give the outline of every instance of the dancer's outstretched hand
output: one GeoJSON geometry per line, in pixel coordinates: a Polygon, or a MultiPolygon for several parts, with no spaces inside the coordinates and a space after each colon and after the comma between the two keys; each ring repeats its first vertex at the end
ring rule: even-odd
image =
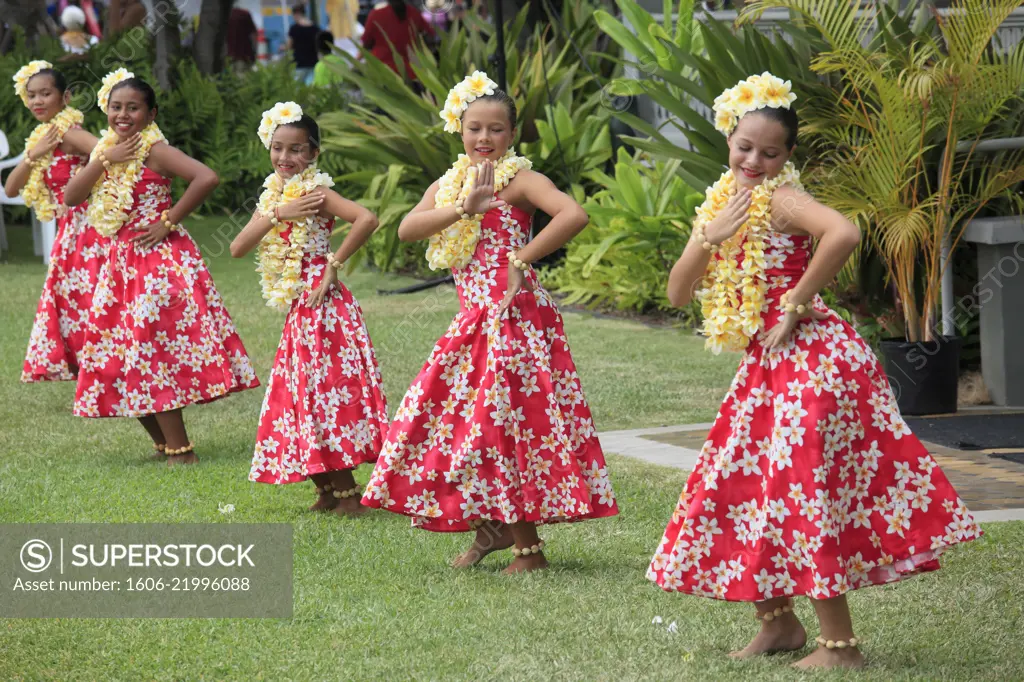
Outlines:
{"type": "Polygon", "coordinates": [[[733,236],[747,220],[752,196],[750,189],[742,188],[730,197],[726,205],[715,218],[708,223],[705,228],[705,238],[711,243],[715,245],[721,244],[733,236]]]}
{"type": "Polygon", "coordinates": [[[793,331],[801,321],[809,319],[816,321],[820,321],[828,319],[828,315],[810,307],[803,315],[793,312],[785,313],[781,319],[767,334],[764,341],[764,347],[769,350],[781,347],[787,343],[793,331]]]}
{"type": "Polygon", "coordinates": [[[498,314],[499,317],[503,316],[510,306],[515,296],[523,290],[531,292],[535,290],[535,286],[526,278],[525,272],[509,264],[507,269],[508,273],[506,294],[499,305],[498,314]]]}
{"type": "Polygon", "coordinates": [[[311,293],[306,302],[307,307],[312,308],[319,307],[326,299],[337,282],[337,270],[333,267],[327,264],[325,273],[320,285],[311,293]]]}
{"type": "Polygon", "coordinates": [[[494,166],[491,161],[486,160],[477,166],[477,171],[473,186],[463,204],[463,209],[468,215],[483,214],[492,209],[497,208],[505,204],[503,200],[494,198],[494,166]]]}

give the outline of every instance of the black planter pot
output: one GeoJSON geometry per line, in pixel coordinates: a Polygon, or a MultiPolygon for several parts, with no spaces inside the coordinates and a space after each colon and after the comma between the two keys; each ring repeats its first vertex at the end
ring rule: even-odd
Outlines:
{"type": "Polygon", "coordinates": [[[939,341],[910,343],[902,339],[888,339],[881,342],[884,369],[897,400],[898,407],[903,415],[951,414],[957,411],[957,395],[960,342],[959,337],[942,337],[939,341]]]}

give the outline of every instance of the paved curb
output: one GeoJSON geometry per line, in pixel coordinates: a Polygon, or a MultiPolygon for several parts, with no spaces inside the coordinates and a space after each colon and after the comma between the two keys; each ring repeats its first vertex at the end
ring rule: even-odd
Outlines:
{"type": "Polygon", "coordinates": [[[599,435],[603,450],[655,464],[688,471],[694,468],[699,456],[699,451],[688,448],[662,443],[644,438],[642,436],[689,431],[706,431],[710,429],[711,423],[660,427],[608,432],[599,435]]]}
{"type": "MultiPolygon", "coordinates": [[[[651,440],[643,437],[648,436],[689,431],[707,431],[712,427],[711,423],[692,424],[606,432],[599,435],[602,448],[607,452],[617,454],[660,466],[689,471],[695,467],[699,456],[699,451],[692,449],[651,440]]],[[[976,511],[972,512],[977,521],[982,524],[1015,521],[1024,521],[1024,508],[1008,508],[976,511]]]]}

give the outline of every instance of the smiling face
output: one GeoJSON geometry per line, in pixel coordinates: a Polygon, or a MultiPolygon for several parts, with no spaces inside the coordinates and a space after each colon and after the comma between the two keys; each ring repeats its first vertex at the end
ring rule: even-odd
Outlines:
{"type": "Polygon", "coordinates": [[[107,110],[108,124],[122,140],[142,131],[155,119],[156,109],[149,109],[145,96],[142,92],[132,87],[124,86],[115,89],[110,96],[107,110]]]}
{"type": "Polygon", "coordinates": [[[752,189],[766,180],[777,176],[792,154],[792,149],[787,146],[788,131],[782,123],[762,115],[753,112],[744,116],[728,139],[729,153],[729,166],[735,177],[738,186],[752,189]]]}
{"type": "Polygon", "coordinates": [[[304,128],[290,125],[280,125],[275,130],[271,141],[270,152],[271,161],[274,169],[282,178],[287,179],[303,171],[316,160],[320,150],[310,144],[308,131],[304,128]]]}
{"type": "Polygon", "coordinates": [[[499,101],[487,100],[479,100],[472,103],[463,114],[462,123],[462,135],[465,152],[475,165],[486,159],[495,162],[503,156],[511,145],[515,135],[515,129],[511,124],[506,106],[499,101]]]}
{"type": "Polygon", "coordinates": [[[51,74],[37,74],[27,81],[26,88],[29,108],[36,119],[41,122],[46,122],[51,119],[65,107],[69,98],[69,93],[59,91],[54,78],[51,74]]]}

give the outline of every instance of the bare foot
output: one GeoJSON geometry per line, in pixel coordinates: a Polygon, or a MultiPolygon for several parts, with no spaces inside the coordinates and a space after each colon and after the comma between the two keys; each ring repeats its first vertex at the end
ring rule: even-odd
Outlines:
{"type": "Polygon", "coordinates": [[[730,653],[730,657],[736,660],[740,660],[768,654],[799,650],[806,645],[806,632],[799,620],[794,613],[786,613],[770,622],[762,621],[760,630],[750,643],[741,650],[730,653]]]}
{"type": "Polygon", "coordinates": [[[151,455],[150,454],[150,459],[155,461],[160,460],[166,459],[166,455],[163,449],[154,449],[151,455]]]}
{"type": "Polygon", "coordinates": [[[508,567],[502,573],[509,575],[531,572],[548,568],[548,563],[543,552],[526,556],[516,557],[508,567]]]}
{"type": "Polygon", "coordinates": [[[180,465],[192,465],[197,463],[198,459],[194,451],[179,455],[166,456],[168,468],[180,465]]]}
{"type": "Polygon", "coordinates": [[[308,511],[316,512],[320,512],[332,510],[337,506],[338,500],[333,496],[333,492],[329,489],[319,488],[322,492],[318,493],[318,497],[315,503],[308,508],[308,511]]]}
{"type": "Polygon", "coordinates": [[[342,517],[352,517],[361,516],[369,510],[361,504],[359,496],[352,496],[347,498],[336,498],[338,503],[330,510],[335,514],[342,517]]]}
{"type": "Polygon", "coordinates": [[[478,527],[474,541],[469,550],[457,556],[451,563],[452,568],[468,568],[476,565],[492,552],[510,548],[514,545],[514,541],[511,530],[507,524],[489,521],[478,527]]]}
{"type": "Polygon", "coordinates": [[[816,650],[793,665],[794,668],[805,670],[815,668],[862,668],[865,664],[865,659],[859,648],[853,647],[842,649],[828,649],[824,646],[819,646],[816,650]]]}

